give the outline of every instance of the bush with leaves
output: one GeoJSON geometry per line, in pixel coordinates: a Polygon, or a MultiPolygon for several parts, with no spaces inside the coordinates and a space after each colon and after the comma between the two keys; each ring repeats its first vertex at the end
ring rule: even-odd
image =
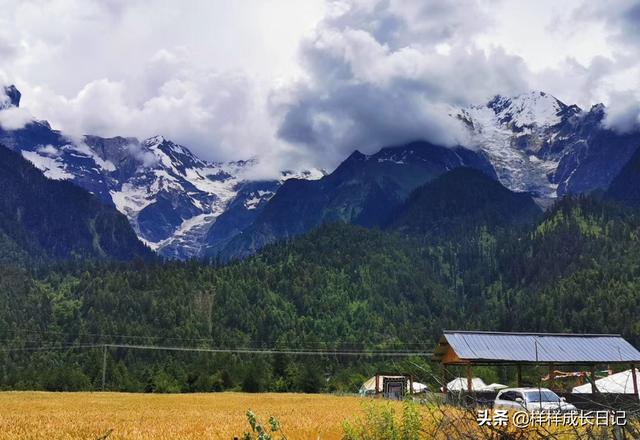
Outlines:
{"type": "Polygon", "coordinates": [[[243,440],[276,440],[275,434],[279,435],[278,440],[287,440],[286,436],[282,432],[281,427],[277,419],[273,416],[270,417],[268,421],[268,431],[258,422],[254,413],[250,409],[246,413],[247,420],[251,429],[251,432],[245,432],[241,438],[243,440]]]}

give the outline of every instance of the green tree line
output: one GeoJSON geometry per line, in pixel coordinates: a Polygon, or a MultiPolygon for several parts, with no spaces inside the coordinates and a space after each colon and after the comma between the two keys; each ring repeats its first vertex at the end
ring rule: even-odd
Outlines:
{"type": "MultiPolygon", "coordinates": [[[[640,247],[638,243],[640,221],[636,213],[589,198],[565,199],[534,224],[502,228],[471,224],[443,235],[398,233],[337,224],[323,226],[306,235],[271,247],[246,260],[224,264],[214,261],[109,263],[105,262],[68,262],[32,264],[1,258],[0,277],[0,389],[99,390],[102,376],[102,348],[65,349],[69,346],[116,343],[229,348],[394,349],[431,351],[443,329],[620,333],[637,345],[640,341],[640,247]]],[[[157,392],[240,390],[253,391],[356,391],[362,381],[377,371],[413,372],[421,381],[436,383],[431,373],[437,368],[423,358],[391,360],[341,356],[310,357],[287,355],[268,356],[147,351],[117,348],[107,350],[107,387],[113,390],[157,392]]]]}

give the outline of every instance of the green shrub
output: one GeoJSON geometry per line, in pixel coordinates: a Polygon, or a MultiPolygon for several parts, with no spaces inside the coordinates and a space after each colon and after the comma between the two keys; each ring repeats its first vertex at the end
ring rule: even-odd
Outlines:
{"type": "Polygon", "coordinates": [[[366,405],[364,411],[364,418],[358,419],[352,424],[348,422],[344,422],[343,426],[344,432],[343,440],[417,440],[421,438],[422,430],[422,417],[420,413],[418,405],[408,400],[403,403],[402,414],[397,418],[394,409],[391,405],[383,405],[372,403],[366,405]]]}

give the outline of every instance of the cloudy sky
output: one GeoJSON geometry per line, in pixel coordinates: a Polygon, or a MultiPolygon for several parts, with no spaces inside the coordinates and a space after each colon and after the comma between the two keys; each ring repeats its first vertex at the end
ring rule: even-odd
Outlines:
{"type": "Polygon", "coordinates": [[[623,131],[638,125],[640,95],[640,1],[540,0],[531,1],[427,0],[0,0],[0,83],[15,83],[23,94],[23,113],[0,119],[1,124],[15,124],[28,115],[47,120],[70,135],[92,134],[148,137],[159,133],[187,146],[204,158],[222,160],[258,156],[271,167],[321,166],[330,169],[356,148],[369,153],[384,145],[422,138],[445,144],[460,142],[447,116],[449,107],[483,103],[496,94],[514,95],[531,90],[545,90],[565,102],[587,108],[601,101],[609,106],[609,125],[623,131]]]}

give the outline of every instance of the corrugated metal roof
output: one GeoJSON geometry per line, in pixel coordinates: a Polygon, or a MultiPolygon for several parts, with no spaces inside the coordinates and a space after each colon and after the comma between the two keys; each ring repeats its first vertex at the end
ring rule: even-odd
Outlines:
{"type": "Polygon", "coordinates": [[[434,360],[441,360],[449,345],[460,359],[476,362],[515,363],[519,362],[528,363],[599,363],[640,362],[640,352],[619,335],[528,333],[473,332],[465,331],[446,331],[434,353],[434,360]]]}

